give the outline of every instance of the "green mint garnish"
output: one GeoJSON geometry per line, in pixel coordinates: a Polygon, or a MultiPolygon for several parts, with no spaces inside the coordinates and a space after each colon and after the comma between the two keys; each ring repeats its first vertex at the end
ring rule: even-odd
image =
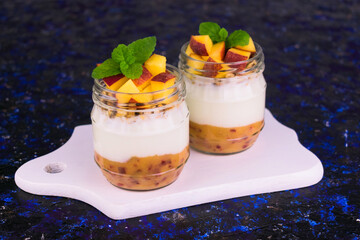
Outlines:
{"type": "Polygon", "coordinates": [[[111,59],[108,59],[101,64],[93,70],[92,75],[93,78],[100,79],[122,73],[127,77],[132,79],[136,79],[140,77],[143,71],[142,65],[151,55],[155,49],[156,43],[156,37],[152,36],[153,37],[147,37],[133,42],[127,46],[123,44],[119,44],[112,52],[111,59]]]}
{"type": "Polygon", "coordinates": [[[199,34],[204,35],[209,35],[214,44],[222,41],[226,41],[226,48],[228,49],[232,47],[241,46],[246,46],[249,42],[249,38],[250,38],[249,34],[245,31],[241,30],[237,30],[232,33],[228,36],[228,32],[225,28],[221,28],[217,23],[211,22],[204,22],[199,25],[199,34]]]}
{"type": "Polygon", "coordinates": [[[199,25],[199,34],[202,35],[209,35],[214,44],[223,41],[225,41],[228,35],[228,31],[224,28],[221,28],[217,23],[211,22],[204,22],[199,25]]]}
{"type": "Polygon", "coordinates": [[[230,35],[226,40],[226,48],[229,48],[237,46],[246,46],[249,42],[249,38],[250,38],[249,34],[245,31],[241,30],[237,30],[230,34],[230,35]]]}
{"type": "Polygon", "coordinates": [[[120,64],[120,67],[123,74],[127,77],[131,79],[135,79],[139,78],[142,74],[143,70],[142,65],[143,64],[135,62],[134,64],[129,65],[125,68],[121,68],[122,64],[120,64]]]}
{"type": "Polygon", "coordinates": [[[137,40],[127,46],[133,52],[133,56],[135,56],[136,62],[143,64],[152,54],[154,52],[156,44],[156,37],[148,37],[146,38],[137,40]]]}
{"type": "Polygon", "coordinates": [[[127,66],[132,64],[135,62],[135,58],[133,53],[127,46],[123,44],[119,44],[112,52],[111,56],[114,61],[120,64],[120,68],[121,70],[121,65],[127,66]]]}
{"type": "Polygon", "coordinates": [[[95,68],[92,73],[92,77],[96,79],[102,79],[102,78],[111,76],[116,75],[121,73],[120,66],[119,64],[112,59],[111,58],[106,60],[103,63],[95,68]]]}

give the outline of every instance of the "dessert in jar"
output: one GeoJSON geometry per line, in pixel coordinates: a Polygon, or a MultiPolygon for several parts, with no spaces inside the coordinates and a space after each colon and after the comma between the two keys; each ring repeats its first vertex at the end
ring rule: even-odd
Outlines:
{"type": "Polygon", "coordinates": [[[179,67],[182,72],[186,85],[187,95],[186,100],[190,113],[190,146],[202,152],[214,154],[228,154],[240,152],[249,148],[254,144],[264,125],[264,118],[266,83],[263,75],[264,67],[264,54],[259,44],[253,42],[252,38],[245,31],[237,30],[228,36],[228,32],[215,23],[207,22],[200,24],[199,35],[192,35],[190,41],[182,46],[179,58],[179,67]]]}
{"type": "Polygon", "coordinates": [[[120,44],[112,53],[111,57],[100,64],[95,68],[92,75],[94,79],[93,96],[94,105],[91,114],[95,160],[109,182],[118,187],[133,190],[147,190],[161,188],[175,181],[181,172],[189,156],[189,113],[185,101],[185,85],[177,68],[166,64],[166,57],[153,53],[156,43],[156,37],[148,37],[134,42],[128,45],[120,44]]]}

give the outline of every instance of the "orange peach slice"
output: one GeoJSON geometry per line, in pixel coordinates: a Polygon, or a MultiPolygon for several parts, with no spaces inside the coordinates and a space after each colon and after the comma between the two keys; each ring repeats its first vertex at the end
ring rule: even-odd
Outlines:
{"type": "Polygon", "coordinates": [[[246,51],[253,53],[257,52],[256,51],[256,49],[253,41],[251,37],[249,39],[249,43],[247,45],[243,46],[235,46],[235,48],[246,51]]]}
{"type": "Polygon", "coordinates": [[[146,62],[145,60],[144,66],[149,70],[152,75],[153,76],[158,75],[158,74],[166,71],[166,57],[161,55],[155,54],[153,54],[146,62]]]}
{"type": "Polygon", "coordinates": [[[128,103],[132,97],[132,95],[126,94],[123,93],[140,93],[139,89],[137,87],[134,83],[133,80],[130,79],[120,87],[117,91],[122,93],[120,94],[116,94],[116,97],[120,103],[128,103]]]}
{"type": "Polygon", "coordinates": [[[223,64],[221,69],[220,69],[215,77],[216,78],[226,78],[228,74],[232,72],[233,71],[229,71],[227,70],[232,69],[227,65],[223,64]]]}
{"type": "MultiPolygon", "coordinates": [[[[248,60],[250,56],[251,53],[246,51],[241,50],[234,48],[230,48],[227,52],[224,59],[224,62],[229,63],[235,62],[248,60]]],[[[233,64],[229,66],[233,68],[238,68],[239,71],[241,71],[246,68],[246,63],[243,63],[239,64],[233,64]]]]}
{"type": "Polygon", "coordinates": [[[205,61],[207,61],[208,60],[210,56],[201,56],[201,58],[205,61]]]}
{"type": "Polygon", "coordinates": [[[153,97],[151,93],[152,91],[151,85],[148,85],[141,93],[143,94],[138,94],[133,96],[132,98],[139,103],[147,103],[153,100],[153,97]]]}
{"type": "MultiPolygon", "coordinates": [[[[166,89],[174,85],[175,81],[175,76],[169,72],[163,72],[165,73],[161,73],[153,77],[151,81],[151,87],[152,91],[158,91],[166,89]]],[[[164,92],[154,94],[154,97],[155,99],[164,98],[171,94],[173,90],[174,89],[168,89],[170,90],[162,91],[164,92]]]]}
{"type": "Polygon", "coordinates": [[[190,43],[187,47],[186,51],[185,52],[189,57],[191,53],[192,55],[194,53],[190,46],[190,43]]]}
{"type": "Polygon", "coordinates": [[[157,91],[165,89],[171,87],[175,82],[175,76],[172,74],[168,72],[163,72],[165,73],[161,73],[153,77],[151,81],[151,87],[153,91],[157,91]]]}
{"type": "Polygon", "coordinates": [[[126,77],[122,74],[112,76],[103,78],[103,80],[106,85],[108,89],[115,91],[121,87],[128,79],[127,77],[126,77]]]}
{"type": "Polygon", "coordinates": [[[196,71],[199,70],[203,69],[204,65],[204,59],[200,56],[194,53],[189,55],[193,59],[188,59],[187,64],[190,68],[188,70],[189,73],[198,74],[199,76],[200,72],[196,71]],[[196,60],[193,60],[194,59],[196,60]]]}
{"type": "Polygon", "coordinates": [[[225,55],[225,42],[224,41],[214,44],[211,50],[210,55],[211,58],[216,60],[218,61],[222,61],[225,55]]]}
{"type": "Polygon", "coordinates": [[[134,79],[132,80],[133,82],[140,91],[141,91],[150,84],[150,81],[153,75],[151,73],[146,67],[143,67],[143,72],[141,76],[137,79],[134,79]]]}
{"type": "Polygon", "coordinates": [[[201,56],[207,56],[210,54],[213,44],[212,40],[210,39],[209,35],[192,35],[190,41],[190,46],[193,52],[201,56]]]}
{"type": "Polygon", "coordinates": [[[203,69],[205,70],[203,74],[204,76],[209,77],[213,77],[217,76],[219,70],[222,69],[222,64],[220,64],[224,62],[216,60],[215,60],[211,57],[209,57],[207,61],[207,62],[216,63],[220,63],[218,64],[209,64],[205,63],[203,69]]]}

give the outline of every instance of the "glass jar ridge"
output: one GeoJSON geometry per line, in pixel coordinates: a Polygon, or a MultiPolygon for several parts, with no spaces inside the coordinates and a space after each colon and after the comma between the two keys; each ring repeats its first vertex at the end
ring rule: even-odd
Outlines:
{"type": "Polygon", "coordinates": [[[108,90],[102,80],[94,79],[93,96],[94,105],[91,115],[93,129],[94,157],[103,174],[110,183],[120,188],[132,190],[149,190],[163,187],[175,181],[181,172],[189,156],[189,113],[185,101],[186,89],[180,73],[174,66],[167,65],[167,70],[176,77],[174,85],[163,90],[145,93],[125,93],[108,90]]]}
{"type": "Polygon", "coordinates": [[[124,93],[111,90],[106,88],[105,83],[100,79],[94,79],[94,82],[92,98],[94,103],[101,108],[110,112],[121,112],[124,113],[117,116],[130,116],[126,113],[136,113],[136,115],[146,114],[147,113],[157,111],[163,111],[167,109],[171,108],[179,102],[181,102],[185,99],[186,91],[185,84],[180,73],[177,68],[171,65],[167,64],[167,70],[175,76],[176,80],[173,86],[162,90],[152,92],[144,93],[124,93]],[[141,98],[146,100],[151,98],[148,97],[155,95],[160,96],[159,98],[149,100],[149,101],[136,102],[134,101],[124,102],[118,100],[120,99],[137,99],[141,98]]]}
{"type": "Polygon", "coordinates": [[[197,75],[198,79],[209,82],[214,78],[215,73],[221,73],[221,77],[216,77],[217,80],[214,82],[219,82],[219,80],[225,82],[233,81],[232,77],[239,76],[261,73],[265,70],[264,57],[263,51],[261,47],[258,43],[254,42],[256,53],[252,57],[247,60],[234,62],[221,63],[195,59],[190,56],[186,54],[186,50],[190,42],[186,42],[181,48],[181,51],[179,57],[179,62],[178,67],[182,70],[184,74],[188,77],[192,75],[197,75]],[[239,71],[239,66],[247,66],[244,70],[239,71]],[[209,66],[205,69],[202,67],[206,64],[206,66],[209,66]],[[196,63],[194,64],[188,64],[190,63],[196,63]],[[221,69],[218,68],[221,67],[221,69]]]}
{"type": "Polygon", "coordinates": [[[182,71],[187,90],[187,95],[186,100],[190,113],[190,146],[199,151],[212,154],[230,154],[240,152],[249,148],[253,145],[264,126],[265,97],[266,87],[266,83],[263,74],[265,68],[263,51],[260,45],[255,42],[256,52],[248,59],[243,61],[223,63],[224,62],[214,62],[192,58],[185,53],[189,43],[185,43],[182,47],[179,57],[179,69],[182,71]]]}

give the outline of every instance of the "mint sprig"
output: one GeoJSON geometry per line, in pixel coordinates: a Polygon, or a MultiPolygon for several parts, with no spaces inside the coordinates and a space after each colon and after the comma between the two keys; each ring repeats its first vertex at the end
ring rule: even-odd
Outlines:
{"type": "Polygon", "coordinates": [[[241,30],[237,30],[230,34],[230,35],[226,40],[226,48],[229,48],[239,46],[244,46],[248,45],[250,37],[248,33],[245,31],[241,30]]]}
{"type": "Polygon", "coordinates": [[[131,79],[135,79],[139,78],[142,74],[143,70],[142,65],[143,64],[135,62],[134,64],[128,65],[125,69],[120,63],[120,67],[123,74],[127,77],[131,79]]]}
{"type": "Polygon", "coordinates": [[[111,76],[116,75],[121,73],[120,66],[119,64],[112,59],[111,58],[106,60],[103,63],[95,68],[92,73],[92,77],[96,79],[102,79],[102,78],[111,76]]]}
{"type": "Polygon", "coordinates": [[[156,37],[152,36],[137,40],[128,45],[120,44],[112,51],[111,58],[106,60],[92,71],[92,77],[96,79],[100,79],[122,73],[127,77],[132,79],[136,79],[140,77],[143,71],[142,65],[151,55],[155,49],[156,43],[156,37]]]}
{"type": "Polygon", "coordinates": [[[204,22],[199,25],[199,34],[202,35],[209,35],[214,44],[220,42],[225,41],[228,35],[228,31],[224,28],[221,28],[217,23],[211,22],[204,22]]]}
{"type": "Polygon", "coordinates": [[[111,56],[114,61],[120,64],[121,67],[122,63],[125,63],[126,66],[129,65],[133,64],[135,62],[135,58],[133,52],[127,46],[123,44],[119,44],[112,52],[111,56]]]}
{"type": "Polygon", "coordinates": [[[217,23],[211,22],[204,22],[199,25],[199,34],[202,35],[209,35],[214,44],[220,42],[225,41],[226,43],[226,47],[227,49],[238,46],[246,46],[249,42],[250,37],[248,33],[246,31],[242,30],[237,30],[232,33],[228,36],[228,32],[225,28],[221,28],[217,23]]]}
{"type": "Polygon", "coordinates": [[[136,61],[137,62],[142,64],[151,56],[155,49],[156,43],[156,37],[149,37],[141,39],[140,39],[128,45],[129,50],[132,52],[134,57],[135,57],[136,61]]]}

